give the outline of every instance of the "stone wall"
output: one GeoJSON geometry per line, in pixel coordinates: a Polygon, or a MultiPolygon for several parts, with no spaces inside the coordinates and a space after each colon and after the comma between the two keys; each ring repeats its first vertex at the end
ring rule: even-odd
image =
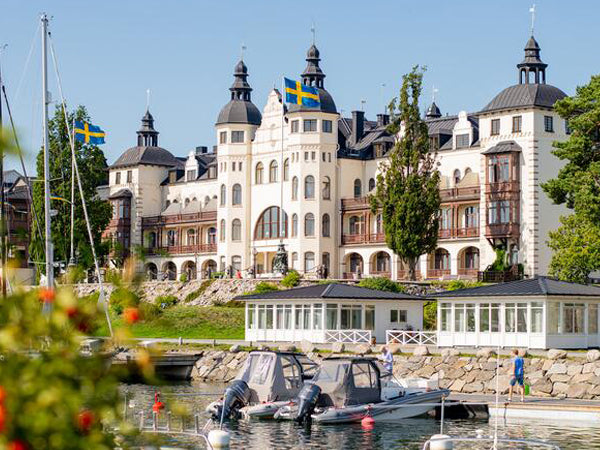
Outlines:
{"type": "MultiPolygon", "coordinates": [[[[443,355],[418,355],[423,352],[418,347],[413,354],[394,354],[394,374],[399,378],[421,378],[437,380],[441,388],[448,388],[453,392],[483,394],[494,394],[498,383],[500,394],[507,393],[511,376],[510,371],[511,359],[503,357],[499,359],[498,377],[496,377],[497,359],[492,350],[480,350],[476,356],[461,356],[453,349],[445,351],[443,355]]],[[[530,387],[531,396],[585,399],[600,399],[600,352],[593,350],[576,359],[566,359],[566,352],[550,350],[547,355],[555,359],[538,357],[525,359],[525,378],[530,387]]],[[[229,382],[235,377],[249,353],[240,351],[205,351],[191,374],[194,380],[229,382]]],[[[317,362],[328,354],[308,353],[309,357],[317,362]]]]}

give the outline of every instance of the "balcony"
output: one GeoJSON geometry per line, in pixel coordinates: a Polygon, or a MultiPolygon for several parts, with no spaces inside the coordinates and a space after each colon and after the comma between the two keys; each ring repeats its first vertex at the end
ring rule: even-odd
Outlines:
{"type": "Polygon", "coordinates": [[[372,233],[370,234],[342,234],[342,245],[366,244],[379,243],[385,243],[385,233],[372,233]]]}
{"type": "Polygon", "coordinates": [[[490,224],[486,225],[486,229],[485,234],[486,238],[501,238],[518,237],[520,234],[520,227],[518,223],[499,223],[497,224],[490,224]]]}
{"type": "Polygon", "coordinates": [[[370,208],[369,198],[365,196],[364,197],[352,198],[341,199],[341,205],[342,211],[359,210],[364,210],[370,208]]]}
{"type": "Polygon", "coordinates": [[[491,194],[503,193],[518,192],[520,191],[520,181],[509,181],[507,182],[488,183],[486,186],[486,193],[491,194]]]}
{"type": "Polygon", "coordinates": [[[468,227],[464,228],[457,228],[443,229],[439,230],[439,234],[438,235],[439,239],[446,239],[465,238],[478,237],[480,233],[479,227],[468,227]]]}
{"type": "Polygon", "coordinates": [[[206,211],[194,213],[182,214],[150,216],[142,218],[142,228],[153,227],[171,224],[185,224],[203,222],[216,222],[217,218],[217,212],[216,211],[206,211]]]}
{"type": "Polygon", "coordinates": [[[129,228],[131,223],[131,222],[130,218],[112,218],[109,222],[108,227],[109,229],[122,228],[129,228]]]}
{"type": "Polygon", "coordinates": [[[165,253],[172,256],[183,255],[191,255],[198,254],[217,253],[217,244],[215,243],[213,244],[206,244],[186,245],[164,246],[158,247],[146,248],[146,253],[151,256],[165,253]]]}
{"type": "Polygon", "coordinates": [[[475,268],[465,268],[459,267],[457,272],[458,274],[461,278],[478,279],[479,270],[475,268]]]}
{"type": "Polygon", "coordinates": [[[463,201],[468,201],[479,200],[481,191],[479,186],[474,186],[470,187],[459,187],[444,189],[440,189],[440,197],[442,203],[450,202],[463,201]]]}
{"type": "Polygon", "coordinates": [[[427,270],[427,278],[439,278],[448,277],[452,274],[450,269],[431,269],[431,268],[427,270]]]}

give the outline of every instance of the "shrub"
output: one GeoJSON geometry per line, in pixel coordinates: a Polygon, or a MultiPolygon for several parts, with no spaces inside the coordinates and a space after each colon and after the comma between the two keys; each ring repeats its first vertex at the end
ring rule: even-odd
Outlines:
{"type": "Polygon", "coordinates": [[[267,282],[259,282],[256,286],[254,290],[249,292],[246,292],[242,295],[249,295],[260,294],[274,291],[278,291],[279,289],[275,284],[267,282]]]}
{"type": "Polygon", "coordinates": [[[167,307],[173,306],[178,303],[178,299],[176,296],[172,295],[167,295],[165,296],[161,296],[157,297],[154,301],[154,304],[162,309],[169,308],[167,307]]]}
{"type": "Polygon", "coordinates": [[[217,271],[219,272],[214,272],[211,274],[211,278],[213,279],[217,279],[224,278],[225,276],[225,272],[223,271],[217,271]]]}
{"type": "Polygon", "coordinates": [[[435,330],[437,321],[437,301],[433,300],[424,303],[424,307],[423,314],[424,312],[423,322],[423,326],[425,330],[435,330]]]}
{"type": "Polygon", "coordinates": [[[234,308],[241,308],[245,307],[245,302],[238,300],[230,300],[230,301],[223,303],[219,306],[234,308]]]}
{"type": "Polygon", "coordinates": [[[297,271],[292,269],[286,275],[282,280],[280,284],[285,287],[291,288],[297,286],[298,286],[301,276],[297,271]]]}
{"type": "Polygon", "coordinates": [[[121,286],[117,286],[112,292],[110,298],[110,306],[113,311],[117,314],[121,314],[126,307],[137,307],[140,302],[139,296],[135,292],[131,290],[121,286]]]}
{"type": "Polygon", "coordinates": [[[186,295],[184,302],[189,302],[195,299],[205,292],[208,287],[213,283],[214,279],[207,279],[209,280],[204,280],[201,284],[198,289],[195,290],[186,295]]]}
{"type": "Polygon", "coordinates": [[[358,286],[371,289],[383,291],[394,292],[398,293],[405,292],[405,287],[399,283],[393,281],[387,278],[379,277],[373,277],[361,280],[358,284],[358,286]]]}
{"type": "Polygon", "coordinates": [[[456,290],[476,287],[484,285],[482,284],[484,283],[474,281],[456,280],[451,280],[444,286],[443,286],[446,290],[451,291],[456,290]]]}
{"type": "Polygon", "coordinates": [[[161,306],[151,303],[146,302],[142,302],[139,306],[140,316],[141,314],[141,320],[145,321],[152,320],[160,316],[162,312],[161,306]]]}
{"type": "Polygon", "coordinates": [[[187,273],[182,273],[179,278],[179,281],[184,283],[188,281],[188,277],[187,273]]]}

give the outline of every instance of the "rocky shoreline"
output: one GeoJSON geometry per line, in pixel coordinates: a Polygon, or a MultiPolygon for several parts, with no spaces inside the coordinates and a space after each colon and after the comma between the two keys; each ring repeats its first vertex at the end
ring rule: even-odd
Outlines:
{"type": "MultiPolygon", "coordinates": [[[[400,353],[395,348],[394,363],[394,374],[400,378],[423,378],[437,380],[441,388],[447,388],[456,393],[495,394],[497,381],[501,394],[508,392],[511,358],[500,357],[497,380],[496,377],[497,359],[492,349],[480,349],[474,356],[460,356],[457,349],[445,349],[441,355],[430,355],[426,347],[416,347],[412,354],[400,353]]],[[[530,387],[531,395],[541,397],[585,399],[600,399],[600,351],[594,350],[582,354],[582,358],[567,359],[567,352],[562,350],[549,350],[545,358],[541,357],[525,358],[525,378],[530,387]]],[[[218,382],[228,382],[234,379],[247,357],[248,352],[240,350],[239,346],[234,346],[228,351],[209,350],[203,352],[192,372],[192,378],[196,380],[218,382]]],[[[307,356],[317,362],[332,354],[326,353],[306,352],[307,356]]],[[[290,351],[292,346],[286,346],[280,350],[290,351]]],[[[364,348],[359,352],[364,353],[364,348]]]]}

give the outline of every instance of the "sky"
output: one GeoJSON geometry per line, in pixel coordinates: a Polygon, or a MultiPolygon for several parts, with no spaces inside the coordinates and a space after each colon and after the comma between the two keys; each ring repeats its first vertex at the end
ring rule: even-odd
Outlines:
{"type": "MultiPolygon", "coordinates": [[[[269,90],[280,85],[282,75],[298,79],[306,65],[305,56],[313,38],[310,28],[314,25],[326,87],[345,116],[364,105],[367,119],[373,119],[398,92],[402,75],[418,64],[426,66],[422,103],[425,109],[431,101],[433,88],[437,89],[436,101],[443,114],[480,111],[499,91],[517,82],[516,64],[523,58],[523,48],[530,34],[532,0],[395,0],[294,2],[281,0],[227,1],[104,0],[100,2],[70,1],[0,0],[0,46],[7,45],[1,54],[2,73],[30,172],[34,166],[35,155],[41,144],[41,52],[39,18],[41,11],[51,16],[50,28],[67,105],[85,105],[93,121],[107,132],[106,144],[102,146],[109,164],[136,142],[136,132],[146,108],[146,90],[150,89],[150,110],[154,117],[160,145],[178,156],[186,156],[195,146],[216,144],[214,123],[221,108],[228,102],[233,69],[245,45],[244,59],[249,70],[253,101],[262,112],[269,90]]],[[[600,71],[600,33],[596,33],[600,2],[593,0],[537,0],[534,33],[542,49],[541,59],[549,64],[546,81],[570,94],[600,71]]],[[[50,56],[49,84],[54,102],[61,100],[50,56]]],[[[7,160],[7,168],[18,168],[17,161],[7,160]]]]}

